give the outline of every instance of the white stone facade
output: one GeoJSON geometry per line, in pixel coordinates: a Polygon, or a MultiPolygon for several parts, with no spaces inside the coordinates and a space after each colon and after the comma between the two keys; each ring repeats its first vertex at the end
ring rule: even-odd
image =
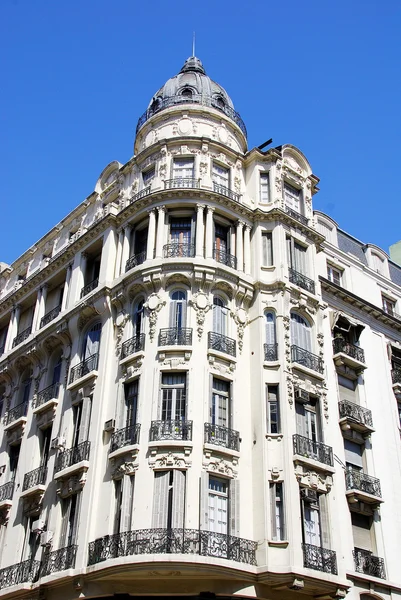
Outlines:
{"type": "Polygon", "coordinates": [[[138,126],[133,157],[125,166],[113,160],[103,171],[92,195],[10,266],[0,263],[0,598],[110,598],[115,594],[196,596],[201,593],[290,600],[300,594],[316,598],[401,598],[400,556],[401,522],[397,508],[401,497],[401,307],[401,271],[380,248],[360,242],[339,229],[331,218],[311,208],[318,182],[302,152],[291,145],[247,151],[245,127],[224,90],[208,79],[199,60],[191,57],[182,71],[156,94],[138,126]]]}

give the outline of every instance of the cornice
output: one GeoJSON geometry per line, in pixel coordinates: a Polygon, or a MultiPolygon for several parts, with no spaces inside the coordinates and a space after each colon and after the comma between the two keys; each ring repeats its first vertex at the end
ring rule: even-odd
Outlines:
{"type": "Polygon", "coordinates": [[[322,245],[325,240],[325,236],[321,234],[316,230],[308,226],[301,223],[281,209],[275,207],[267,212],[263,211],[259,208],[253,210],[253,221],[271,221],[278,220],[299,230],[309,239],[313,241],[316,245],[319,252],[322,250],[322,245]]]}

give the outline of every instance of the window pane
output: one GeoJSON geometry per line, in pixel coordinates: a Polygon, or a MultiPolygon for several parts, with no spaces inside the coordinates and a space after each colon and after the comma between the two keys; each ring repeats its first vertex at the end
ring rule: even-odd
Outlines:
{"type": "Polygon", "coordinates": [[[273,257],[272,236],[272,232],[263,232],[262,235],[262,242],[263,262],[263,266],[273,266],[273,257]]]}
{"type": "Polygon", "coordinates": [[[266,173],[260,175],[260,202],[264,204],[268,203],[269,201],[269,175],[270,174],[266,173]]]}

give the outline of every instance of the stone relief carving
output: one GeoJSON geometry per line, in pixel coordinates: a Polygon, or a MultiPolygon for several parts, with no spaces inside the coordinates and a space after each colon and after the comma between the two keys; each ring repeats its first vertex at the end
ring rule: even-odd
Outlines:
{"type": "Polygon", "coordinates": [[[229,459],[225,459],[216,455],[209,451],[205,449],[203,457],[203,467],[206,471],[214,473],[222,474],[231,478],[235,478],[238,474],[238,470],[235,468],[238,464],[238,460],[237,457],[232,457],[229,459]]]}
{"type": "Polygon", "coordinates": [[[116,336],[116,353],[119,357],[121,350],[122,340],[126,323],[129,321],[130,317],[129,313],[120,313],[117,317],[115,322],[116,336]]]}
{"type": "Polygon", "coordinates": [[[62,498],[66,498],[82,490],[85,485],[87,477],[87,468],[81,470],[75,475],[69,478],[57,480],[57,494],[62,498]]]}
{"type": "Polygon", "coordinates": [[[152,293],[149,297],[148,301],[143,306],[148,310],[149,316],[149,332],[150,340],[153,341],[156,331],[158,314],[163,307],[166,303],[166,301],[161,299],[160,295],[156,293],[152,293]]]}
{"type": "Polygon", "coordinates": [[[287,380],[287,391],[288,401],[291,406],[293,405],[294,401],[294,390],[293,379],[291,375],[287,375],[286,382],[287,380]]]}
{"type": "Polygon", "coordinates": [[[241,308],[236,311],[231,311],[230,313],[233,318],[234,322],[236,323],[237,327],[238,346],[240,353],[242,353],[243,345],[243,341],[245,328],[249,321],[246,311],[241,308]]]}
{"type": "Polygon", "coordinates": [[[156,448],[151,449],[151,452],[149,458],[149,467],[155,470],[169,468],[186,469],[190,467],[192,463],[190,457],[192,448],[188,446],[188,447],[178,450],[174,452],[170,451],[160,451],[156,448]]]}
{"type": "Polygon", "coordinates": [[[207,296],[203,291],[200,290],[193,295],[192,299],[189,300],[189,305],[193,307],[196,312],[197,330],[199,340],[201,340],[203,334],[205,318],[207,313],[212,307],[207,296]]]}
{"type": "Polygon", "coordinates": [[[304,486],[313,489],[322,493],[328,493],[331,489],[333,482],[332,474],[324,475],[315,471],[311,470],[303,465],[297,464],[295,467],[295,475],[298,482],[304,486]]]}
{"type": "Polygon", "coordinates": [[[122,479],[125,475],[130,476],[134,475],[138,468],[138,464],[134,462],[135,456],[132,456],[132,453],[129,455],[124,456],[117,459],[112,459],[112,464],[113,466],[111,475],[112,479],[122,479]]]}
{"type": "Polygon", "coordinates": [[[283,322],[284,332],[285,352],[287,367],[288,368],[291,362],[291,349],[290,328],[290,319],[288,316],[284,316],[282,320],[283,322]]]}
{"type": "Polygon", "coordinates": [[[208,163],[205,161],[201,161],[199,164],[199,171],[201,176],[205,176],[208,172],[208,163]]]}

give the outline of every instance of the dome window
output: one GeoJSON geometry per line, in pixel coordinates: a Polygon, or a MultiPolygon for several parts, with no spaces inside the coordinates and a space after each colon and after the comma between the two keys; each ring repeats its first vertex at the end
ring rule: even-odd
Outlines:
{"type": "Polygon", "coordinates": [[[152,103],[150,107],[150,111],[153,113],[157,112],[158,111],[162,108],[162,102],[161,98],[155,98],[152,103]]]}
{"type": "Polygon", "coordinates": [[[221,96],[217,96],[215,99],[216,106],[220,109],[224,110],[226,105],[224,100],[221,96]]]}
{"type": "Polygon", "coordinates": [[[184,88],[181,92],[181,96],[185,97],[186,98],[192,98],[193,94],[193,92],[190,88],[186,87],[188,88],[184,88]]]}

